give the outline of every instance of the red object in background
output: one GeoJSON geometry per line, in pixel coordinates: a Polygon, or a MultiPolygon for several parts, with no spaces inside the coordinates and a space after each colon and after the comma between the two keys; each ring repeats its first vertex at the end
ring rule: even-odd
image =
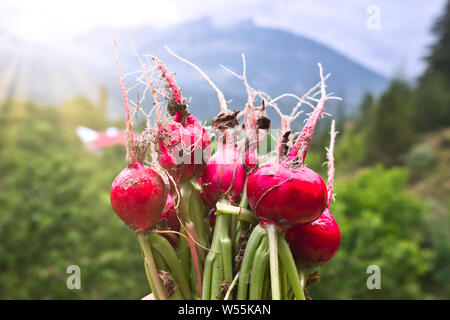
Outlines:
{"type": "Polygon", "coordinates": [[[111,127],[104,131],[98,131],[82,126],[76,127],[76,132],[80,139],[85,145],[89,149],[93,151],[98,151],[105,147],[111,146],[115,145],[120,144],[125,146],[127,142],[126,133],[114,127],[111,127]]]}
{"type": "Polygon", "coordinates": [[[88,145],[91,149],[97,150],[101,149],[104,147],[108,146],[112,146],[118,144],[126,145],[126,133],[122,131],[121,131],[114,135],[108,135],[107,132],[99,132],[98,138],[89,144],[88,145]]]}

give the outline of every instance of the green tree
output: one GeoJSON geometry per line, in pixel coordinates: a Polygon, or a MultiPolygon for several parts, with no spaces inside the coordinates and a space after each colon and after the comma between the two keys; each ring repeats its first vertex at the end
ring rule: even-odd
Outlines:
{"type": "Polygon", "coordinates": [[[416,100],[415,105],[414,121],[415,127],[421,132],[434,131],[445,127],[450,126],[450,90],[449,81],[450,77],[439,72],[427,72],[421,79],[415,93],[416,100]]]}
{"type": "Polygon", "coordinates": [[[368,137],[370,149],[369,156],[371,160],[380,160],[387,165],[400,164],[406,151],[410,148],[414,141],[414,126],[412,121],[413,117],[413,91],[407,84],[400,80],[394,80],[389,88],[381,97],[377,107],[374,113],[373,124],[370,128],[368,137]]]}
{"type": "Polygon", "coordinates": [[[438,73],[444,74],[447,78],[447,80],[450,79],[450,1],[447,1],[444,11],[441,17],[438,18],[433,27],[432,30],[437,39],[436,43],[431,46],[431,52],[426,59],[429,63],[428,67],[427,72],[438,73]]]}
{"type": "Polygon", "coordinates": [[[320,268],[321,281],[310,289],[312,299],[418,299],[432,297],[425,293],[421,279],[431,270],[433,259],[432,251],[423,247],[425,237],[424,218],[425,208],[413,197],[401,191],[407,184],[407,173],[404,169],[396,168],[387,170],[380,167],[366,169],[354,177],[339,182],[336,187],[336,203],[332,203],[331,210],[339,225],[341,232],[341,246],[336,256],[326,265],[320,268]],[[381,270],[381,290],[369,290],[366,285],[366,281],[369,276],[366,272],[369,265],[378,265],[381,270]]]}
{"type": "Polygon", "coordinates": [[[450,126],[450,30],[450,1],[448,1],[444,9],[444,13],[436,21],[432,30],[437,39],[430,49],[430,53],[426,58],[429,65],[420,79],[416,94],[415,126],[422,132],[431,131],[448,126],[450,126]]]}
{"type": "MultiPolygon", "coordinates": [[[[86,151],[76,136],[74,124],[64,116],[64,111],[59,108],[36,107],[28,103],[15,103],[11,100],[8,104],[8,112],[3,114],[4,125],[0,129],[0,141],[9,141],[0,147],[0,299],[73,299],[124,298],[137,299],[148,293],[140,250],[134,235],[115,215],[109,204],[109,188],[114,177],[124,166],[124,147],[110,148],[100,157],[86,151]],[[81,269],[81,290],[69,290],[66,286],[68,265],[78,265],[81,269]]],[[[96,119],[89,119],[94,113],[87,112],[83,117],[95,124],[96,119]]],[[[5,110],[5,104],[0,109],[5,110]]]]}
{"type": "MultiPolygon", "coordinates": [[[[107,116],[105,107],[100,105],[100,106],[95,104],[87,98],[83,96],[78,96],[64,103],[61,113],[64,122],[71,127],[75,127],[79,125],[86,126],[95,130],[104,130],[109,123],[107,116]]],[[[105,102],[100,101],[101,104],[105,102]]]]}
{"type": "Polygon", "coordinates": [[[370,125],[372,117],[373,117],[376,106],[376,101],[373,95],[369,93],[366,93],[360,106],[360,122],[359,126],[360,128],[364,128],[364,126],[370,125]]]}

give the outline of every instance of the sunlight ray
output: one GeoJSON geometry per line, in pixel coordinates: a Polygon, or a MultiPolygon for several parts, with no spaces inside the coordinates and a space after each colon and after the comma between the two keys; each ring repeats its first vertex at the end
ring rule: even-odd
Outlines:
{"type": "Polygon", "coordinates": [[[13,56],[9,62],[4,66],[4,70],[0,75],[0,100],[3,100],[8,98],[9,92],[13,83],[13,80],[19,65],[19,57],[15,56],[13,56]]]}
{"type": "MultiPolygon", "coordinates": [[[[29,92],[28,93],[29,86],[30,74],[31,64],[29,56],[25,56],[20,62],[16,80],[14,84],[14,88],[12,96],[18,99],[25,100],[28,98],[29,92]]],[[[26,50],[30,50],[30,47],[27,47],[26,50]]]]}

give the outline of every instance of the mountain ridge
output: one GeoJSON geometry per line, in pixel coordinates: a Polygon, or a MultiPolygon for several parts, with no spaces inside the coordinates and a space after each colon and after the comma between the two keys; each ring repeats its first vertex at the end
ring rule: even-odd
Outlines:
{"type": "MultiPolygon", "coordinates": [[[[90,87],[105,85],[110,95],[109,111],[113,116],[122,113],[120,93],[114,65],[112,39],[118,39],[122,73],[139,69],[138,61],[129,44],[131,39],[137,52],[156,55],[164,61],[169,71],[177,71],[177,81],[183,89],[184,95],[193,97],[191,108],[193,113],[201,112],[201,120],[207,120],[216,114],[218,110],[215,94],[195,70],[172,57],[164,49],[165,43],[178,54],[199,65],[221,89],[228,99],[232,99],[231,108],[239,108],[246,100],[245,90],[241,81],[222,69],[219,65],[224,65],[239,74],[242,70],[241,54],[245,53],[247,62],[247,76],[251,85],[256,89],[266,92],[273,97],[286,92],[301,95],[319,81],[317,62],[322,62],[325,72],[332,74],[327,82],[328,90],[345,98],[346,113],[353,114],[358,112],[357,107],[364,94],[370,92],[377,95],[383,91],[389,83],[388,79],[319,42],[288,31],[258,26],[250,19],[224,27],[215,25],[206,17],[177,25],[159,31],[147,26],[141,26],[125,29],[116,29],[104,27],[91,31],[74,39],[73,46],[85,55],[69,59],[78,59],[78,81],[82,73],[90,87]]],[[[58,69],[67,70],[64,56],[52,60],[52,72],[56,74],[58,69]]],[[[68,91],[74,94],[85,94],[86,84],[83,90],[75,87],[68,91]]],[[[96,92],[92,89],[87,95],[91,97],[96,92]]],[[[336,103],[330,100],[330,111],[336,103]]],[[[42,94],[30,98],[40,100],[42,94]]],[[[66,71],[67,79],[73,76],[66,71]]],[[[289,108],[287,102],[281,108],[289,108]]]]}

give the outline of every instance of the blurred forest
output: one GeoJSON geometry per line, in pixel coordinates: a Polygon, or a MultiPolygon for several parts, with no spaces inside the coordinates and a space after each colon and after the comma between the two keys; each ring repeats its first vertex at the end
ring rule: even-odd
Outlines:
{"type": "MultiPolygon", "coordinates": [[[[450,4],[445,13],[437,22],[433,30],[438,39],[427,58],[428,67],[415,86],[401,79],[394,79],[389,88],[380,97],[366,96],[360,107],[360,116],[350,118],[340,117],[337,125],[339,133],[335,150],[336,168],[336,201],[330,207],[341,229],[341,247],[335,258],[320,270],[321,281],[309,289],[313,299],[450,299],[450,120],[450,4]],[[367,267],[374,264],[381,267],[381,290],[367,290],[367,267]]],[[[123,129],[124,121],[113,122],[106,117],[103,100],[94,103],[83,97],[77,97],[61,106],[37,106],[30,102],[8,100],[0,103],[0,299],[139,299],[149,292],[137,241],[133,233],[116,216],[110,207],[109,190],[113,179],[125,164],[125,149],[121,146],[104,148],[99,155],[88,151],[76,135],[75,128],[80,124],[96,130],[103,130],[112,125],[123,129]],[[73,263],[81,268],[81,290],[68,290],[66,286],[66,268],[73,263]]],[[[323,119],[306,164],[326,177],[324,146],[328,146],[330,117],[323,119]]]]}

